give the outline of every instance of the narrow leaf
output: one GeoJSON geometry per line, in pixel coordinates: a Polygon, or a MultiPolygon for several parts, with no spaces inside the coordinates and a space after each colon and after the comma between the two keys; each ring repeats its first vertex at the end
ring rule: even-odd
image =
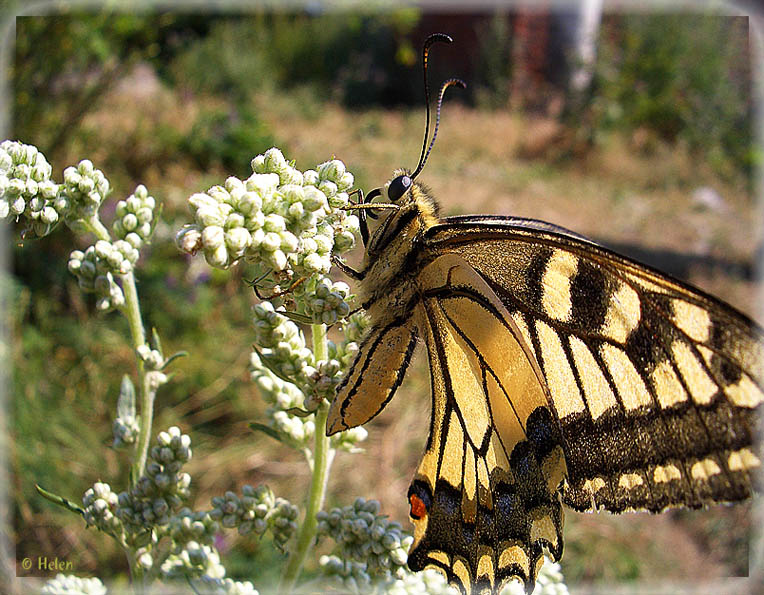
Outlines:
{"type": "Polygon", "coordinates": [[[161,342],[158,332],[155,327],[152,327],[152,348],[158,350],[161,356],[163,353],[161,342]]]}
{"type": "Polygon", "coordinates": [[[249,423],[249,428],[256,432],[261,432],[282,443],[284,443],[283,436],[279,432],[268,426],[260,423],[254,422],[249,423]]]}
{"type": "Polygon", "coordinates": [[[67,499],[47,491],[37,484],[34,485],[39,494],[49,501],[70,511],[83,515],[85,510],[74,504],[67,499]]]}
{"type": "Polygon", "coordinates": [[[284,311],[282,312],[278,312],[294,322],[309,325],[314,323],[313,319],[307,315],[295,312],[284,311]]]}
{"type": "Polygon", "coordinates": [[[166,369],[169,364],[174,360],[179,358],[188,356],[188,352],[186,351],[179,351],[181,352],[177,352],[168,358],[165,362],[161,369],[163,370],[166,369]]]}
{"type": "Polygon", "coordinates": [[[281,373],[281,372],[274,364],[272,356],[265,355],[255,346],[253,346],[253,350],[257,353],[263,366],[276,376],[282,380],[289,383],[294,384],[293,380],[281,373]]]}

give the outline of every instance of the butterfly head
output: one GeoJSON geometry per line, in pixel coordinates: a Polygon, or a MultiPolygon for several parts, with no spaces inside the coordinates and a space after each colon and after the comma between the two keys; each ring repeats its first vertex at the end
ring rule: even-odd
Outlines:
{"type": "Polygon", "coordinates": [[[413,184],[413,181],[410,175],[406,172],[402,173],[396,172],[397,175],[387,184],[387,193],[391,202],[397,203],[411,188],[413,184]]]}

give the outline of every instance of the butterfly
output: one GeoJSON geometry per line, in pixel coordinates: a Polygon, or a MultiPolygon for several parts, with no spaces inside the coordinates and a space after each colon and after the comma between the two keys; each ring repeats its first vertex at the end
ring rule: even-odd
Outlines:
{"type": "MultiPolygon", "coordinates": [[[[436,567],[464,592],[498,591],[510,579],[519,579],[531,593],[546,551],[556,561],[563,553],[563,503],[575,510],[661,510],[674,506],[701,507],[711,503],[740,501],[751,496],[761,456],[755,438],[764,399],[764,331],[743,314],[719,300],[658,271],[617,254],[566,229],[539,220],[480,215],[439,218],[437,205],[424,185],[415,181],[433,147],[444,90],[462,82],[452,78],[441,87],[435,131],[426,153],[428,131],[416,171],[396,170],[385,188],[373,191],[358,203],[366,250],[361,272],[340,263],[342,269],[359,281],[359,296],[371,322],[329,410],[327,435],[366,423],[384,408],[401,384],[418,341],[426,345],[431,375],[432,415],[424,454],[407,493],[415,535],[407,563],[412,570],[436,567]],[[366,211],[372,216],[387,212],[372,235],[367,228],[366,211]],[[389,202],[371,202],[385,193],[389,202]]],[[[425,77],[429,45],[451,39],[438,33],[427,40],[423,53],[425,77]]]]}

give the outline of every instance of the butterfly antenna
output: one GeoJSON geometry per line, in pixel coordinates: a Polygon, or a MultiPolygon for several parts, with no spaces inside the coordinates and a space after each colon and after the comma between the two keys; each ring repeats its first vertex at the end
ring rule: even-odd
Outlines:
{"type": "Polygon", "coordinates": [[[435,127],[434,128],[433,135],[426,152],[421,160],[419,165],[414,173],[409,177],[413,180],[420,172],[423,168],[433,147],[437,134],[439,126],[441,111],[441,107],[446,89],[452,86],[457,86],[464,89],[466,88],[466,83],[460,79],[456,78],[446,80],[441,87],[437,104],[435,127]]]}
{"type": "Polygon", "coordinates": [[[436,33],[429,36],[424,43],[422,56],[424,85],[426,109],[426,120],[424,137],[422,149],[417,167],[416,172],[412,178],[421,171],[426,160],[425,156],[429,134],[430,111],[429,88],[427,73],[429,52],[429,48],[436,42],[450,43],[454,40],[448,34],[436,33]]]}

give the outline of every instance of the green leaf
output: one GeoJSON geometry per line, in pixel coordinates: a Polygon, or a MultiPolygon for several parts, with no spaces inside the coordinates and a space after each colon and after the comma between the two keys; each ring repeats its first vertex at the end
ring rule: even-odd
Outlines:
{"type": "Polygon", "coordinates": [[[298,407],[292,407],[294,408],[287,409],[286,412],[291,415],[302,418],[307,417],[314,414],[314,412],[309,411],[302,409],[298,407]]]}
{"type": "Polygon", "coordinates": [[[254,288],[256,287],[272,273],[272,269],[268,269],[268,270],[258,277],[251,279],[252,280],[247,279],[243,279],[244,284],[254,288]]]}
{"type": "Polygon", "coordinates": [[[293,384],[295,384],[293,380],[281,373],[277,366],[274,364],[272,356],[268,356],[259,351],[257,347],[253,345],[253,349],[258,356],[263,366],[272,373],[279,378],[284,381],[293,384]]]}
{"type": "Polygon", "coordinates": [[[139,534],[138,534],[133,538],[132,543],[136,548],[144,547],[150,544],[152,540],[152,530],[147,530],[139,534]]]}
{"type": "Polygon", "coordinates": [[[146,243],[150,243],[151,238],[152,239],[158,223],[161,219],[163,213],[164,207],[164,203],[159,202],[156,207],[155,211],[153,215],[150,233],[146,239],[146,243]]]}
{"type": "Polygon", "coordinates": [[[249,423],[249,428],[256,432],[261,432],[282,443],[285,443],[283,437],[279,432],[272,428],[266,425],[260,423],[254,422],[249,423]]]}
{"type": "Polygon", "coordinates": [[[67,499],[47,491],[37,484],[34,485],[39,494],[49,501],[70,511],[83,515],[85,510],[67,500],[67,499]]]}
{"type": "Polygon", "coordinates": [[[163,354],[160,337],[155,327],[152,327],[152,341],[151,339],[152,348],[157,350],[162,356],[163,354]]]}
{"type": "Polygon", "coordinates": [[[169,364],[175,359],[188,356],[188,352],[186,351],[179,351],[181,352],[177,352],[168,358],[165,362],[161,369],[162,370],[166,369],[169,364]]]}
{"type": "Polygon", "coordinates": [[[307,315],[295,312],[284,311],[282,312],[278,312],[294,322],[308,325],[314,323],[313,319],[307,315]]]}

